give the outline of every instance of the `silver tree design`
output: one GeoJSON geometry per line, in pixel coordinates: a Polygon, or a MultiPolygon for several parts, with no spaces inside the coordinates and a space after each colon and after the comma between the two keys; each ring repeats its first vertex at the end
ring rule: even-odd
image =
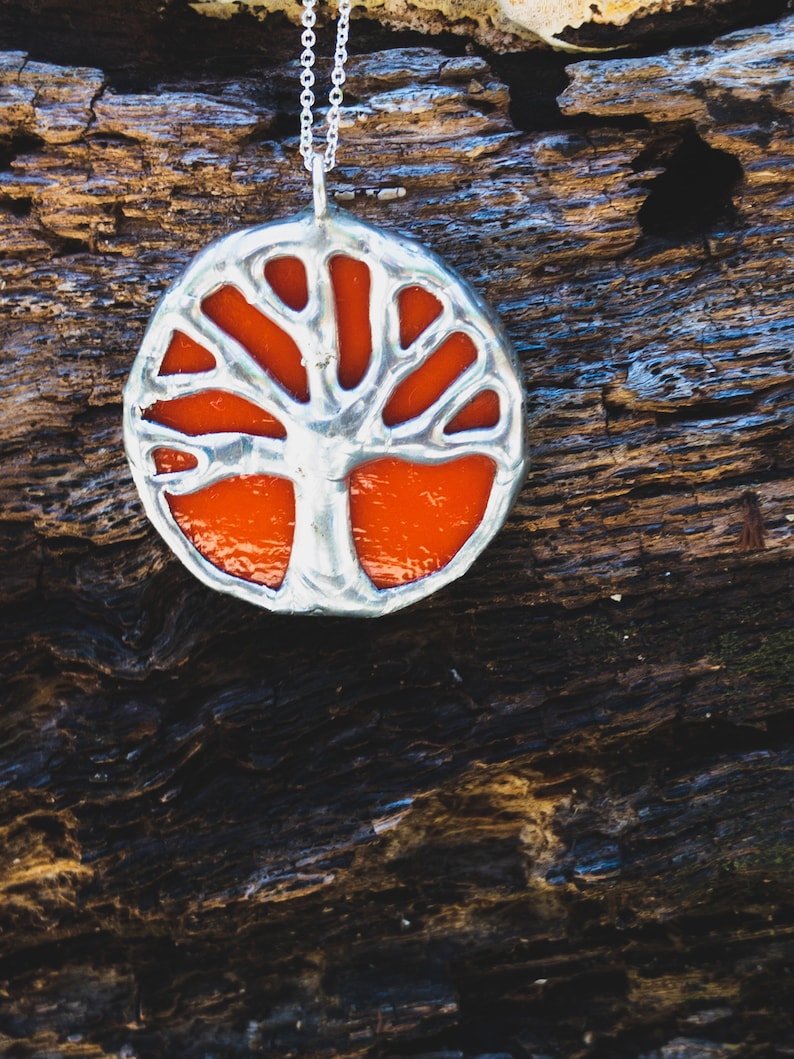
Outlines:
{"type": "Polygon", "coordinates": [[[522,395],[510,348],[489,310],[458,276],[416,243],[387,235],[338,210],[238,232],[206,248],[167,293],[154,314],[125,391],[125,438],[133,474],[150,518],[183,562],[206,583],[281,612],[380,614],[408,605],[463,573],[501,525],[521,482],[524,470],[522,395]],[[366,467],[389,468],[396,459],[420,466],[442,466],[468,456],[490,461],[494,479],[481,517],[449,561],[423,576],[408,575],[403,583],[381,588],[365,573],[351,517],[351,494],[366,467]],[[174,498],[194,494],[233,476],[266,475],[289,481],[294,489],[294,535],[286,574],[278,587],[257,584],[218,568],[196,549],[173,517],[174,498]],[[254,433],[220,429],[192,435],[167,424],[163,408],[200,393],[222,393],[262,411],[272,425],[254,433]],[[244,304],[280,334],[289,356],[279,365],[253,351],[239,327],[213,310],[222,298],[244,304]],[[348,263],[368,289],[357,293],[359,326],[366,336],[366,354],[352,353],[342,320],[351,316],[340,303],[339,271],[348,263]],[[177,332],[210,355],[200,369],[165,374],[161,369],[170,343],[177,332]],[[275,262],[299,262],[305,274],[306,298],[290,299],[269,278],[275,262]],[[403,309],[407,292],[433,309],[434,318],[407,335],[403,309]],[[180,465],[159,473],[155,456],[164,449],[182,453],[180,465]],[[411,388],[425,390],[424,400],[412,399],[411,388]]]}

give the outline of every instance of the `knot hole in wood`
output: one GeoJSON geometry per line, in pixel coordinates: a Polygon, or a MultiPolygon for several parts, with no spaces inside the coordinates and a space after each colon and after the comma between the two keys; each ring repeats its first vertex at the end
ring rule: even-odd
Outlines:
{"type": "Polygon", "coordinates": [[[737,211],[732,197],[744,178],[743,166],[733,154],[712,147],[700,136],[691,122],[664,125],[633,162],[634,171],[639,173],[659,169],[663,170],[646,182],[650,193],[639,211],[638,221],[645,234],[675,238],[705,233],[718,223],[734,224],[737,211]]]}

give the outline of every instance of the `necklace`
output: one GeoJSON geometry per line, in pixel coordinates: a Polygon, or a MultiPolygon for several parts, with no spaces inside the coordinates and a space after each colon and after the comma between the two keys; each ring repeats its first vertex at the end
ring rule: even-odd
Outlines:
{"type": "Polygon", "coordinates": [[[184,565],[206,585],[278,612],[376,616],[412,604],[464,573],[503,523],[525,476],[523,396],[512,349],[497,319],[471,288],[439,258],[409,238],[385,233],[327,202],[325,175],[336,166],[351,0],[340,0],[324,151],[314,149],[315,0],[302,0],[300,154],[312,180],[313,206],[299,216],[226,235],[200,252],[165,293],[151,319],[124,391],[124,438],[132,473],[149,519],[184,565]]]}

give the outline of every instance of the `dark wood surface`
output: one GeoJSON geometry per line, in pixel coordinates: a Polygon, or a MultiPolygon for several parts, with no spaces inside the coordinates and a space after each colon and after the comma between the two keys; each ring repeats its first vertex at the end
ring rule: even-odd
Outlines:
{"type": "Polygon", "coordinates": [[[564,77],[556,60],[393,48],[354,57],[337,188],[403,186],[407,197],[393,204],[360,199],[354,212],[386,229],[402,228],[443,254],[501,313],[526,373],[532,471],[506,529],[465,578],[422,605],[376,622],[276,617],[202,588],[171,556],[144,518],[121,451],[121,388],[157,296],[200,247],[219,234],[297,211],[309,194],[295,157],[294,75],[277,54],[261,68],[262,38],[236,75],[212,63],[138,81],[95,40],[92,69],[90,33],[81,56],[7,51],[0,66],[2,391],[0,509],[3,706],[0,723],[0,1055],[16,1059],[292,1056],[728,1057],[794,1055],[793,587],[794,511],[792,220],[792,19],[782,19],[714,42],[642,57],[576,62],[564,77]]]}

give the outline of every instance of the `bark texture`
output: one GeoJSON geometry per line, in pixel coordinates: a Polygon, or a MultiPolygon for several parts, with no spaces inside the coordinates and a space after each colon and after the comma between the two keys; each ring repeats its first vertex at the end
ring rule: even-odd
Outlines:
{"type": "Polygon", "coordinates": [[[9,51],[0,65],[3,384],[0,499],[3,707],[0,716],[0,1055],[16,1059],[295,1056],[574,1057],[784,1056],[794,1053],[794,909],[792,556],[794,552],[792,83],[791,18],[699,46],[641,58],[574,64],[554,128],[520,131],[510,118],[508,89],[479,57],[403,47],[350,60],[350,100],[336,190],[406,188],[395,203],[359,196],[354,212],[382,228],[403,228],[447,258],[499,311],[522,359],[528,395],[531,474],[506,529],[465,578],[416,608],[370,623],[276,617],[203,588],[171,557],[143,516],[121,451],[121,388],[158,293],[211,238],[303,208],[310,192],[296,159],[293,69],[194,76],[123,92],[99,69],[77,69],[9,51]]]}

